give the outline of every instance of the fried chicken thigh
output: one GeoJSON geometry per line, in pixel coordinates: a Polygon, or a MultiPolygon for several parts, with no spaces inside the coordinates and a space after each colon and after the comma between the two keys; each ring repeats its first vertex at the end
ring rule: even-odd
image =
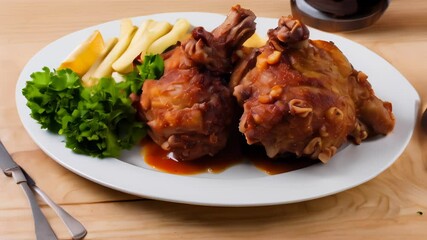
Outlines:
{"type": "Polygon", "coordinates": [[[148,122],[150,137],[165,150],[170,151],[177,160],[192,160],[205,155],[214,155],[226,145],[233,113],[232,94],[226,84],[233,68],[233,54],[255,31],[255,15],[249,10],[244,9],[237,5],[232,8],[224,22],[210,33],[201,27],[194,28],[190,38],[179,46],[163,55],[165,66],[164,75],[158,80],[147,80],[144,84],[140,102],[143,118],[148,122]]]}
{"type": "Polygon", "coordinates": [[[240,120],[239,129],[245,136],[248,144],[259,144],[263,145],[268,156],[272,158],[284,153],[293,153],[297,156],[306,156],[326,162],[335,154],[337,150],[348,139],[352,139],[357,145],[369,136],[389,133],[394,128],[394,120],[391,103],[385,102],[376,97],[366,75],[362,72],[355,70],[345,56],[333,43],[319,40],[310,40],[308,28],[297,20],[290,17],[282,17],[279,21],[277,28],[268,31],[268,40],[265,46],[259,49],[255,49],[240,61],[231,78],[230,87],[234,90],[234,94],[244,111],[240,120]]]}

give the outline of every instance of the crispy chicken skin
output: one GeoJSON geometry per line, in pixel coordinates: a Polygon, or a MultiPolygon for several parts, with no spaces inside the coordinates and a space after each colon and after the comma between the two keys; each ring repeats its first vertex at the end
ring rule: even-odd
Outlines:
{"type": "Polygon", "coordinates": [[[207,155],[214,155],[226,145],[233,113],[232,94],[225,82],[229,79],[233,66],[232,61],[235,49],[239,48],[245,40],[255,32],[255,15],[249,10],[244,9],[236,4],[231,10],[224,23],[219,26],[210,33],[201,27],[194,28],[190,38],[172,50],[164,54],[165,68],[164,75],[158,80],[147,80],[144,84],[140,102],[143,118],[148,122],[150,138],[164,149],[173,153],[173,157],[180,161],[192,160],[207,155]]]}
{"type": "Polygon", "coordinates": [[[368,137],[378,134],[386,134],[392,131],[395,122],[391,103],[381,101],[375,95],[364,73],[354,69],[342,52],[331,42],[309,39],[309,31],[301,22],[291,17],[281,17],[277,28],[269,30],[268,34],[269,38],[265,46],[259,49],[255,49],[241,60],[231,77],[230,88],[234,90],[233,94],[243,108],[243,114],[240,120],[239,129],[245,136],[248,144],[262,144],[265,148],[267,155],[272,158],[284,153],[293,153],[299,156],[306,156],[326,162],[334,155],[339,147],[350,138],[357,144],[368,137]]]}

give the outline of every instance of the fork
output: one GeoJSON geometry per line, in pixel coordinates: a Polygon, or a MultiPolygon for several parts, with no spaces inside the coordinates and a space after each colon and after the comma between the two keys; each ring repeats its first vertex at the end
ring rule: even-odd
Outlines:
{"type": "Polygon", "coordinates": [[[30,187],[44,200],[44,202],[50,206],[60,218],[66,226],[68,230],[71,235],[73,240],[78,240],[82,239],[86,236],[87,232],[85,228],[78,220],[73,217],[61,207],[54,202],[54,201],[50,199],[48,195],[41,190],[36,184],[35,182],[27,172],[21,167],[21,169],[27,179],[27,182],[30,187]]]}

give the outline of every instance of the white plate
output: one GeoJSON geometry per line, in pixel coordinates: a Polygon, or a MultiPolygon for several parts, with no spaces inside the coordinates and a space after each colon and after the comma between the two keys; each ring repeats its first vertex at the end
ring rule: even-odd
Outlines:
{"type": "MultiPolygon", "coordinates": [[[[330,195],[359,185],[375,177],[391,165],[403,151],[409,141],[414,128],[419,101],[419,96],[412,86],[396,69],[383,59],[363,46],[341,37],[311,29],[311,38],[333,41],[346,55],[355,68],[366,72],[376,93],[381,99],[392,102],[396,121],[395,129],[388,136],[365,142],[358,146],[350,144],[336,154],[327,165],[319,164],[295,171],[271,176],[267,175],[248,164],[237,165],[219,174],[203,174],[187,176],[175,175],[159,172],[145,165],[137,148],[125,153],[120,159],[98,159],[75,154],[65,147],[62,137],[46,132],[30,116],[30,111],[26,106],[26,101],[21,92],[31,73],[41,70],[44,65],[54,69],[81,42],[97,29],[101,31],[105,39],[119,35],[119,21],[112,21],[75,32],[53,42],[36,54],[24,68],[17,83],[16,92],[16,102],[19,114],[25,128],[42,150],[64,167],[86,178],[105,186],[124,192],[144,197],[168,201],[211,206],[254,206],[280,204],[302,201],[330,195]]],[[[167,13],[133,18],[134,24],[138,25],[144,19],[166,20],[172,23],[183,17],[187,19],[195,26],[203,26],[210,31],[222,22],[226,16],[214,14],[189,12],[191,13],[167,13]]],[[[265,35],[268,29],[277,26],[277,19],[257,18],[257,33],[265,35]]]]}

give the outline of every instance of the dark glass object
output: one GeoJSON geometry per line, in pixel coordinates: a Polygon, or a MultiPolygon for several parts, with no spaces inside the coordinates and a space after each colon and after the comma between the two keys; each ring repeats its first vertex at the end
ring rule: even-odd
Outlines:
{"type": "Polygon", "coordinates": [[[421,122],[421,126],[425,133],[427,133],[427,107],[424,111],[423,115],[422,113],[421,122]]]}
{"type": "Polygon", "coordinates": [[[366,27],[371,25],[378,20],[387,8],[390,0],[291,0],[292,15],[300,19],[309,26],[323,30],[333,32],[354,30],[366,27]]]}

